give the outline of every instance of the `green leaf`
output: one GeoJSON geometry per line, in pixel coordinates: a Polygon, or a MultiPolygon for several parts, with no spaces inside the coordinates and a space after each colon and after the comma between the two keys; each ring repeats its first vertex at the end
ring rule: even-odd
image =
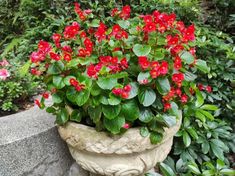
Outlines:
{"type": "Polygon", "coordinates": [[[142,105],[143,103],[143,106],[147,107],[153,104],[156,99],[156,93],[151,89],[145,89],[141,90],[138,96],[139,101],[142,105]]]}
{"type": "Polygon", "coordinates": [[[138,74],[137,81],[141,83],[145,80],[148,80],[150,77],[150,73],[148,72],[141,72],[138,74]]]}
{"type": "Polygon", "coordinates": [[[110,74],[105,77],[107,78],[109,78],[112,79],[110,78],[119,79],[123,78],[128,77],[128,73],[126,72],[119,72],[121,73],[110,74]]]}
{"type": "Polygon", "coordinates": [[[206,110],[212,110],[213,111],[218,110],[218,107],[214,105],[206,104],[202,106],[199,108],[206,110]]]}
{"type": "Polygon", "coordinates": [[[120,97],[116,97],[115,95],[111,94],[109,100],[108,98],[108,103],[111,105],[116,105],[120,104],[121,100],[120,97]]]}
{"type": "Polygon", "coordinates": [[[63,80],[64,84],[68,86],[70,86],[70,80],[71,78],[76,79],[74,76],[66,76],[63,80]]]}
{"type": "Polygon", "coordinates": [[[30,65],[31,65],[30,61],[27,61],[23,66],[19,68],[19,73],[20,77],[24,77],[29,71],[30,65]]]}
{"type": "Polygon", "coordinates": [[[170,91],[170,85],[169,81],[167,77],[159,77],[158,79],[157,77],[156,84],[157,90],[158,90],[160,94],[165,95],[170,91]]]}
{"type": "Polygon", "coordinates": [[[104,118],[104,124],[105,128],[113,134],[117,134],[120,133],[120,129],[122,128],[125,123],[125,118],[121,116],[122,117],[118,116],[113,119],[110,119],[104,118]]]}
{"type": "Polygon", "coordinates": [[[128,99],[131,99],[138,95],[139,87],[137,83],[136,82],[132,82],[128,84],[132,85],[131,86],[131,91],[130,91],[128,99]]]}
{"type": "Polygon", "coordinates": [[[161,60],[165,57],[164,52],[163,54],[161,50],[157,50],[154,54],[154,60],[161,60]]]}
{"type": "Polygon", "coordinates": [[[162,117],[165,123],[168,127],[172,127],[172,126],[176,125],[176,117],[174,116],[172,116],[165,114],[163,115],[162,116],[162,117]]]}
{"type": "Polygon", "coordinates": [[[102,77],[98,78],[98,79],[97,83],[100,88],[105,89],[111,90],[113,88],[117,85],[117,79],[111,78],[100,78],[102,77]]]}
{"type": "Polygon", "coordinates": [[[84,105],[88,100],[90,95],[90,93],[89,89],[86,89],[81,91],[77,93],[76,92],[75,100],[77,105],[80,106],[84,105]]]}
{"type": "Polygon", "coordinates": [[[178,107],[178,105],[174,102],[169,103],[171,104],[171,106],[170,113],[176,116],[177,117],[181,116],[180,115],[178,107]]]}
{"type": "Polygon", "coordinates": [[[197,77],[196,75],[190,72],[186,71],[185,73],[184,71],[184,76],[186,81],[190,82],[195,80],[197,77]]]}
{"type": "Polygon", "coordinates": [[[80,111],[78,110],[73,110],[71,114],[70,119],[71,121],[80,122],[82,118],[82,115],[80,111]]]}
{"type": "Polygon", "coordinates": [[[195,117],[199,119],[204,123],[206,122],[206,118],[204,114],[203,114],[199,111],[197,110],[195,113],[195,117]]]}
{"type": "Polygon", "coordinates": [[[196,61],[195,67],[196,65],[196,69],[197,68],[203,72],[205,73],[209,73],[210,69],[207,65],[206,61],[199,59],[196,61]]]}
{"type": "Polygon", "coordinates": [[[93,83],[91,89],[91,94],[92,96],[96,96],[100,94],[101,92],[101,88],[95,83],[93,83]]]}
{"type": "Polygon", "coordinates": [[[183,133],[183,141],[186,147],[188,147],[191,143],[191,139],[189,135],[185,130],[183,133]]]}
{"type": "Polygon", "coordinates": [[[62,89],[65,85],[63,81],[63,77],[59,76],[53,76],[53,83],[57,89],[62,89]]]}
{"type": "Polygon", "coordinates": [[[117,22],[120,26],[121,27],[124,29],[128,29],[129,25],[130,27],[130,22],[126,20],[118,20],[117,22]]]}
{"type": "Polygon", "coordinates": [[[202,152],[205,154],[207,154],[209,152],[210,146],[208,141],[203,141],[202,145],[201,143],[202,148],[202,152]]]}
{"type": "Polygon", "coordinates": [[[61,103],[63,100],[63,95],[62,97],[61,93],[55,93],[53,94],[52,95],[52,99],[54,103],[61,103]]]}
{"type": "Polygon", "coordinates": [[[140,129],[140,133],[142,137],[147,137],[150,133],[147,127],[141,127],[140,129]]]}
{"type": "Polygon", "coordinates": [[[193,139],[197,140],[198,139],[198,135],[194,128],[190,127],[186,129],[188,130],[187,131],[193,138],[193,139]]]}
{"type": "Polygon", "coordinates": [[[192,164],[188,164],[188,168],[195,174],[201,174],[201,173],[196,163],[190,163],[192,164]]]}
{"type": "Polygon", "coordinates": [[[164,176],[176,176],[172,169],[167,165],[163,163],[160,163],[160,169],[163,175],[164,176]]]}
{"type": "Polygon", "coordinates": [[[224,160],[223,150],[218,146],[213,143],[210,143],[211,148],[214,155],[221,160],[224,160]]]}
{"type": "Polygon", "coordinates": [[[154,117],[154,115],[151,110],[152,109],[147,108],[143,108],[142,110],[141,108],[139,119],[141,122],[147,123],[151,121],[154,117]]]}
{"type": "Polygon", "coordinates": [[[155,132],[151,132],[150,135],[150,140],[152,144],[156,144],[162,141],[163,137],[163,134],[155,132]]]}
{"type": "Polygon", "coordinates": [[[234,176],[235,174],[235,170],[231,169],[223,169],[219,172],[222,174],[224,174],[228,176],[229,175],[234,176]]]}
{"type": "Polygon", "coordinates": [[[69,113],[68,112],[65,108],[61,108],[60,112],[57,114],[56,121],[57,124],[62,125],[66,123],[69,119],[69,113]]]}
{"type": "Polygon", "coordinates": [[[75,96],[76,97],[78,93],[75,89],[74,87],[69,87],[66,92],[66,96],[68,100],[74,103],[76,102],[75,96]]]}
{"type": "Polygon", "coordinates": [[[196,99],[197,97],[195,104],[196,107],[200,107],[204,102],[204,98],[199,90],[197,90],[196,93],[196,99]]]}
{"type": "Polygon", "coordinates": [[[130,100],[125,102],[122,105],[122,107],[121,112],[123,116],[124,116],[126,120],[131,121],[131,122],[137,119],[138,117],[139,119],[140,113],[138,105],[135,100],[130,100]]]}
{"type": "Polygon", "coordinates": [[[204,110],[201,109],[197,110],[210,120],[214,120],[214,116],[210,113],[204,110]]]}
{"type": "Polygon", "coordinates": [[[46,110],[46,112],[51,113],[55,113],[56,111],[57,110],[53,107],[47,107],[46,110]]]}
{"type": "Polygon", "coordinates": [[[180,56],[181,59],[188,64],[192,64],[194,61],[194,57],[191,53],[187,51],[183,51],[180,56]]]}
{"type": "Polygon", "coordinates": [[[111,120],[112,119],[113,119],[118,116],[121,110],[121,106],[120,105],[112,106],[108,105],[110,106],[104,105],[102,106],[102,110],[104,114],[104,115],[106,118],[111,120]]]}
{"type": "Polygon", "coordinates": [[[95,19],[94,18],[90,24],[91,27],[99,27],[100,21],[101,20],[95,19]]]}
{"type": "Polygon", "coordinates": [[[102,109],[101,106],[91,107],[90,105],[88,108],[88,113],[91,118],[92,119],[94,123],[98,123],[100,121],[102,113],[102,109]]]}
{"type": "Polygon", "coordinates": [[[139,57],[140,56],[146,56],[150,53],[151,49],[151,46],[147,45],[135,44],[133,48],[133,53],[134,51],[135,55],[139,57]]]}
{"type": "Polygon", "coordinates": [[[53,63],[49,66],[47,73],[50,75],[60,74],[63,70],[64,69],[64,65],[62,61],[58,61],[53,63]]]}

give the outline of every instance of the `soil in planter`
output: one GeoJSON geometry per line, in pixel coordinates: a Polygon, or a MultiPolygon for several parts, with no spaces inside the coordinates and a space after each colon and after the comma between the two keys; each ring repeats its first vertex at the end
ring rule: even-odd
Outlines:
{"type": "Polygon", "coordinates": [[[5,116],[17,113],[22,111],[27,110],[34,106],[34,102],[33,98],[27,98],[23,99],[19,99],[15,101],[14,102],[15,105],[17,105],[17,110],[13,111],[4,111],[0,110],[0,118],[5,116]]]}

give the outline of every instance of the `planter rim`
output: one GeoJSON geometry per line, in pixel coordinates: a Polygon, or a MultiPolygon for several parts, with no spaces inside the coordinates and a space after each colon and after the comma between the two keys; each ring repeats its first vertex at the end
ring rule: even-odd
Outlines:
{"type": "Polygon", "coordinates": [[[140,127],[132,128],[129,129],[124,133],[120,135],[112,135],[106,132],[96,132],[95,128],[91,127],[81,124],[73,122],[69,122],[62,126],[58,126],[59,133],[63,140],[65,140],[69,146],[75,149],[94,153],[107,154],[128,154],[138,152],[142,152],[146,150],[155,148],[164,143],[168,140],[174,136],[179,129],[181,124],[182,116],[180,112],[180,116],[177,120],[177,124],[169,128],[165,128],[164,136],[161,142],[157,144],[151,144],[149,137],[150,136],[144,137],[141,136],[139,131],[140,127]]]}

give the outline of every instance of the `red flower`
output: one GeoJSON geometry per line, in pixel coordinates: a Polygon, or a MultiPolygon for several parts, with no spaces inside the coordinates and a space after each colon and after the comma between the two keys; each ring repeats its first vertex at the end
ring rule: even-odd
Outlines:
{"type": "Polygon", "coordinates": [[[71,54],[67,53],[65,53],[64,56],[64,60],[68,62],[72,60],[71,54]]]}
{"type": "Polygon", "coordinates": [[[100,22],[99,26],[96,32],[95,31],[95,36],[98,40],[99,42],[105,39],[106,39],[106,33],[105,35],[106,31],[106,25],[105,27],[104,23],[100,22]]]}
{"type": "Polygon", "coordinates": [[[73,52],[71,47],[67,45],[66,45],[62,47],[62,50],[66,52],[71,53],[73,52]]]}
{"type": "Polygon", "coordinates": [[[152,22],[151,22],[149,23],[148,23],[144,26],[143,31],[146,32],[151,32],[156,31],[156,24],[152,22]]]}
{"type": "Polygon", "coordinates": [[[49,97],[49,93],[47,92],[45,92],[41,95],[46,99],[50,98],[49,97]]]}
{"type": "Polygon", "coordinates": [[[111,11],[111,16],[116,16],[118,14],[118,10],[119,9],[115,8],[111,11]]]}
{"type": "Polygon", "coordinates": [[[158,70],[154,69],[150,71],[150,74],[153,79],[158,77],[160,74],[160,72],[158,70]]]}
{"type": "Polygon", "coordinates": [[[185,94],[184,93],[181,97],[181,102],[183,103],[187,103],[188,99],[188,96],[185,94]]]}
{"type": "Polygon", "coordinates": [[[175,91],[176,94],[180,97],[182,93],[182,92],[178,87],[175,91]]]}
{"type": "Polygon", "coordinates": [[[50,54],[51,59],[58,61],[60,60],[60,55],[53,52],[48,53],[50,54]]]}
{"type": "Polygon", "coordinates": [[[31,74],[39,76],[40,74],[41,76],[41,71],[37,70],[36,68],[32,68],[31,70],[31,74]]]}
{"type": "Polygon", "coordinates": [[[167,102],[168,103],[164,103],[164,112],[168,110],[169,109],[171,109],[171,104],[167,102]]]}
{"type": "Polygon", "coordinates": [[[178,56],[176,56],[174,60],[174,69],[178,70],[182,68],[182,61],[180,57],[178,56]]]}
{"type": "Polygon", "coordinates": [[[121,93],[124,91],[120,88],[114,88],[112,91],[113,94],[118,96],[122,94],[121,93]]]}
{"type": "Polygon", "coordinates": [[[145,15],[143,18],[143,19],[145,23],[145,24],[150,23],[154,22],[153,21],[153,17],[150,15],[145,15]]]}
{"type": "Polygon", "coordinates": [[[69,80],[70,84],[70,85],[74,86],[74,87],[78,85],[78,81],[74,78],[72,78],[69,80]]]}
{"type": "Polygon", "coordinates": [[[38,44],[38,50],[46,54],[47,53],[51,50],[51,45],[49,43],[42,40],[40,40],[38,44]]]}
{"type": "Polygon", "coordinates": [[[176,29],[180,31],[181,33],[185,30],[185,26],[183,22],[182,21],[178,21],[176,24],[176,29]]]}
{"type": "Polygon", "coordinates": [[[115,24],[112,29],[112,33],[115,34],[117,34],[121,29],[121,27],[117,24],[115,24]]]}
{"type": "Polygon", "coordinates": [[[97,74],[98,72],[93,64],[92,64],[88,66],[87,69],[87,74],[90,78],[91,77],[97,78],[97,74]]]}
{"type": "Polygon", "coordinates": [[[120,18],[124,19],[128,19],[130,16],[131,10],[130,6],[127,5],[123,7],[121,13],[119,14],[120,18]]]}
{"type": "Polygon", "coordinates": [[[40,51],[36,52],[32,52],[31,56],[30,54],[30,59],[32,63],[35,63],[45,60],[45,54],[40,51]]]}
{"type": "Polygon", "coordinates": [[[127,123],[126,122],[123,126],[124,129],[129,129],[130,127],[131,126],[127,123]]]}
{"type": "Polygon", "coordinates": [[[146,56],[140,56],[139,58],[138,56],[138,61],[141,68],[144,70],[148,69],[150,65],[150,62],[148,61],[146,56]]]}
{"type": "Polygon", "coordinates": [[[168,35],[167,38],[167,45],[170,46],[178,44],[179,40],[179,36],[178,35],[174,36],[168,35]]]}
{"type": "Polygon", "coordinates": [[[121,96],[123,99],[127,99],[129,97],[129,93],[124,91],[122,91],[121,96]]]}
{"type": "Polygon", "coordinates": [[[77,22],[73,22],[73,24],[69,26],[66,26],[63,35],[64,33],[64,37],[67,39],[74,39],[75,37],[79,32],[80,27],[77,22]]]}
{"type": "Polygon", "coordinates": [[[183,33],[183,39],[182,40],[186,42],[189,41],[194,41],[195,39],[195,33],[194,35],[195,30],[195,26],[194,25],[190,25],[188,28],[187,27],[183,33]]]}
{"type": "Polygon", "coordinates": [[[126,92],[130,92],[132,87],[131,86],[129,83],[128,85],[127,85],[122,89],[126,92]]]}
{"type": "Polygon", "coordinates": [[[172,47],[170,51],[172,55],[176,55],[182,51],[183,49],[184,51],[184,47],[181,45],[177,45],[173,47],[172,47]]]}
{"type": "Polygon", "coordinates": [[[127,69],[128,67],[129,66],[126,58],[122,58],[120,62],[122,68],[127,69]]]}
{"type": "Polygon", "coordinates": [[[41,104],[39,100],[37,99],[33,102],[40,108],[41,108],[41,104]]]}
{"type": "Polygon", "coordinates": [[[204,87],[200,82],[198,85],[198,88],[201,92],[204,88],[204,87]]]}
{"type": "Polygon", "coordinates": [[[54,34],[53,34],[52,38],[55,43],[59,43],[61,39],[61,35],[56,33],[54,34]]]}
{"type": "Polygon", "coordinates": [[[208,85],[209,86],[206,86],[205,90],[209,93],[213,92],[212,91],[212,87],[208,85]]]}
{"type": "Polygon", "coordinates": [[[158,70],[159,70],[160,74],[163,75],[167,74],[168,72],[168,63],[165,61],[164,60],[161,64],[161,65],[158,70]]]}
{"type": "Polygon", "coordinates": [[[172,79],[176,84],[181,83],[182,83],[182,82],[184,79],[184,74],[182,73],[176,73],[172,75],[172,79]]]}
{"type": "Polygon", "coordinates": [[[81,38],[85,38],[87,35],[85,34],[87,33],[83,31],[79,34],[81,38]]]}

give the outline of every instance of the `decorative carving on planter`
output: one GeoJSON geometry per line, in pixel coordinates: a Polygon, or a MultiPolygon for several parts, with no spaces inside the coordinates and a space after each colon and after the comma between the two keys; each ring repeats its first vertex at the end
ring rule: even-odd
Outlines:
{"type": "Polygon", "coordinates": [[[122,135],[118,135],[112,136],[107,133],[103,132],[97,132],[94,128],[79,124],[71,122],[67,123],[65,126],[61,126],[58,128],[62,139],[66,141],[70,150],[72,156],[81,167],[95,174],[101,175],[112,176],[138,176],[142,175],[155,166],[157,162],[163,161],[167,156],[171,149],[174,134],[179,130],[181,123],[181,118],[175,126],[165,129],[164,137],[163,141],[156,145],[152,145],[148,137],[143,137],[140,135],[139,128],[130,129],[122,135]]]}

